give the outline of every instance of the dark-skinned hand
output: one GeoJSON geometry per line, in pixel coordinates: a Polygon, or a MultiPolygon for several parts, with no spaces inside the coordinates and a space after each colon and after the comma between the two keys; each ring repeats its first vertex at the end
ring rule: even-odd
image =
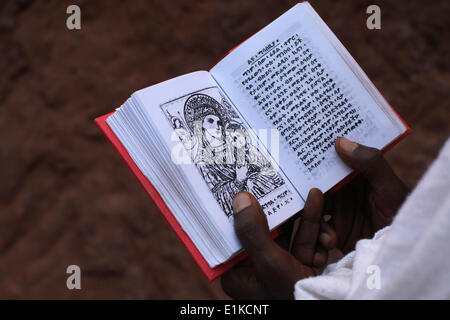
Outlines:
{"type": "Polygon", "coordinates": [[[337,138],[335,145],[335,149],[342,160],[350,167],[360,174],[340,190],[325,199],[325,214],[332,216],[330,223],[337,233],[337,247],[345,254],[354,249],[357,241],[364,238],[372,238],[374,233],[388,225],[390,225],[399,208],[404,201],[409,191],[405,184],[397,177],[379,150],[361,145],[344,138],[337,138]]]}
{"type": "Polygon", "coordinates": [[[288,251],[291,234],[286,232],[281,236],[275,242],[270,235],[266,216],[256,198],[247,192],[240,192],[233,198],[234,220],[234,226],[238,237],[250,258],[239,264],[222,276],[222,286],[225,292],[232,297],[239,299],[293,299],[294,285],[298,280],[306,277],[315,276],[326,263],[328,256],[328,251],[335,247],[336,237],[333,229],[323,221],[322,217],[324,201],[322,192],[318,189],[311,189],[308,196],[298,230],[292,244],[291,252],[288,251]]]}
{"type": "MultiPolygon", "coordinates": [[[[362,238],[370,238],[378,230],[389,224],[408,193],[408,189],[394,173],[379,150],[359,145],[344,138],[338,138],[335,144],[336,151],[344,162],[360,174],[357,178],[347,184],[344,188],[328,197],[325,202],[322,192],[317,189],[310,189],[298,230],[290,247],[291,234],[287,231],[274,242],[270,236],[266,217],[256,199],[247,192],[239,192],[233,200],[235,230],[237,235],[250,257],[225,273],[221,279],[224,291],[233,298],[242,299],[293,299],[294,284],[299,280],[319,274],[326,265],[329,251],[336,246],[345,253],[354,249],[355,243],[362,238]],[[331,215],[330,226],[322,220],[324,214],[331,215]]],[[[290,229],[292,223],[287,223],[283,228],[290,229]]]]}

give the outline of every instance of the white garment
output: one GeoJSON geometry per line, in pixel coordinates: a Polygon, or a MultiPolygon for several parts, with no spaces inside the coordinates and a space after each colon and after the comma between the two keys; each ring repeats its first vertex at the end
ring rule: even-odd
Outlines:
{"type": "Polygon", "coordinates": [[[450,139],[448,139],[437,158],[414,190],[405,201],[391,225],[377,232],[373,239],[358,240],[355,250],[348,254],[336,263],[330,264],[320,276],[307,278],[297,282],[295,286],[295,299],[450,299],[450,139]],[[373,287],[377,279],[381,280],[379,289],[373,287]]]}

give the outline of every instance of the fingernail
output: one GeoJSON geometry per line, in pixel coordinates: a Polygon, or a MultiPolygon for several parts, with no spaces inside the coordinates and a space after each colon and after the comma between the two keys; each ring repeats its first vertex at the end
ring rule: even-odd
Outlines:
{"type": "Polygon", "coordinates": [[[325,233],[321,233],[319,237],[320,237],[320,241],[324,246],[328,245],[330,238],[330,236],[329,235],[325,233]]]}
{"type": "Polygon", "coordinates": [[[233,199],[232,204],[234,212],[235,213],[237,213],[248,207],[252,204],[250,196],[247,192],[239,192],[233,199]]]}
{"type": "Polygon", "coordinates": [[[339,148],[344,152],[348,154],[351,154],[358,146],[358,144],[343,137],[339,137],[338,140],[339,148]]]}

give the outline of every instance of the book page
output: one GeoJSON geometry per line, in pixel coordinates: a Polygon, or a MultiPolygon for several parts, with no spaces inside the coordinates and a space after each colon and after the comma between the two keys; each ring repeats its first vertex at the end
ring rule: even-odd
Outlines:
{"type": "Polygon", "coordinates": [[[172,163],[180,168],[206,210],[232,243],[236,249],[240,248],[233,226],[233,218],[232,199],[237,192],[245,190],[253,194],[260,202],[268,218],[269,226],[272,229],[303,208],[304,203],[294,188],[285,177],[273,164],[272,160],[254,134],[248,131],[246,125],[208,72],[200,71],[181,76],[139,91],[133,95],[145,108],[150,119],[171,152],[172,163]]]}
{"type": "Polygon", "coordinates": [[[400,134],[400,130],[377,104],[336,50],[330,43],[318,27],[317,18],[310,14],[311,6],[307,3],[302,3],[295,6],[234,50],[214,67],[210,72],[250,126],[256,130],[263,128],[278,130],[280,147],[278,160],[281,168],[305,200],[311,187],[316,187],[325,192],[349,174],[351,170],[340,160],[334,149],[335,138],[343,136],[360,143],[381,149],[400,134]]]}

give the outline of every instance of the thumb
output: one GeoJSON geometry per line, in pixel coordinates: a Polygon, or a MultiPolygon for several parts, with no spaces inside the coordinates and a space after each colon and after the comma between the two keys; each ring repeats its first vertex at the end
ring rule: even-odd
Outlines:
{"type": "Polygon", "coordinates": [[[383,204],[384,208],[391,208],[383,213],[387,216],[393,216],[403,201],[408,192],[408,188],[398,177],[394,172],[388,163],[380,150],[359,144],[342,137],[338,137],[335,143],[335,149],[342,160],[349,166],[363,175],[368,181],[374,193],[374,200],[379,204],[383,204]]]}
{"type": "Polygon", "coordinates": [[[385,187],[388,183],[401,183],[403,184],[390,167],[380,150],[362,145],[342,137],[338,137],[335,143],[335,149],[342,160],[349,166],[355,170],[362,173],[369,181],[373,188],[385,187]]]}
{"type": "Polygon", "coordinates": [[[264,257],[268,258],[272,250],[276,250],[277,247],[270,234],[267,219],[260,205],[254,196],[245,191],[237,193],[232,202],[234,213],[234,227],[238,238],[250,257],[254,260],[259,260],[264,257]]]}
{"type": "Polygon", "coordinates": [[[270,235],[266,216],[258,202],[249,192],[240,192],[233,198],[234,220],[234,224],[236,233],[243,246],[247,251],[253,266],[259,292],[263,292],[265,296],[273,298],[293,298],[293,292],[294,284],[300,279],[314,275],[313,270],[299,262],[290,254],[277,245],[272,239],[270,235]]]}

